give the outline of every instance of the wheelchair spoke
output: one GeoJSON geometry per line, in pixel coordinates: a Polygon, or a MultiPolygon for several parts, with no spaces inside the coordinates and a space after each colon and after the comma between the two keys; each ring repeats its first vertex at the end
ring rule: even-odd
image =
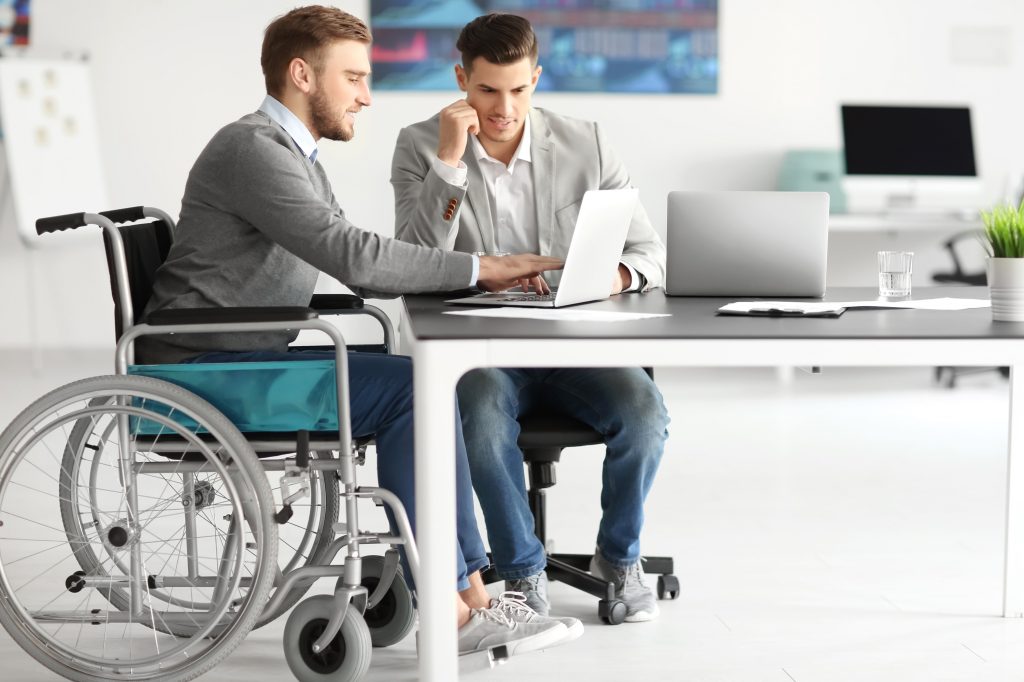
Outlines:
{"type": "Polygon", "coordinates": [[[55,527],[47,525],[29,518],[7,511],[0,509],[0,513],[10,516],[47,529],[60,533],[64,533],[64,529],[59,529],[55,527]]]}
{"type": "Polygon", "coordinates": [[[52,551],[56,549],[65,547],[68,543],[65,541],[59,541],[54,543],[48,548],[26,555],[14,560],[5,562],[6,565],[12,565],[33,557],[52,551]]]}
{"type": "Polygon", "coordinates": [[[273,495],[250,445],[202,401],[164,382],[134,376],[111,376],[72,382],[39,400],[0,435],[0,585],[0,612],[4,625],[24,632],[35,656],[71,679],[189,679],[206,671],[214,661],[241,641],[268,599],[276,569],[277,527],[266,522],[264,513],[273,507],[273,495]],[[148,464],[172,463],[158,472],[144,466],[148,464]],[[182,485],[191,478],[201,490],[182,485]],[[183,414],[195,422],[183,427],[183,414]]]}

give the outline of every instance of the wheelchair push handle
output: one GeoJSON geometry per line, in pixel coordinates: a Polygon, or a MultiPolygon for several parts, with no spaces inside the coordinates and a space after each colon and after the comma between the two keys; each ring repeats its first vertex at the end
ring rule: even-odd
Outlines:
{"type": "Polygon", "coordinates": [[[36,230],[38,235],[59,231],[81,227],[88,224],[85,220],[85,212],[54,216],[37,219],[36,224],[36,230]]]}
{"type": "Polygon", "coordinates": [[[140,221],[147,217],[145,214],[143,205],[110,210],[100,212],[101,215],[106,217],[115,223],[135,222],[140,221]]]}
{"type": "MultiPolygon", "coordinates": [[[[76,228],[91,224],[87,216],[91,214],[84,212],[74,213],[37,219],[36,224],[37,235],[76,228]]],[[[144,206],[137,206],[103,211],[98,213],[115,223],[136,222],[146,218],[144,206]]]]}

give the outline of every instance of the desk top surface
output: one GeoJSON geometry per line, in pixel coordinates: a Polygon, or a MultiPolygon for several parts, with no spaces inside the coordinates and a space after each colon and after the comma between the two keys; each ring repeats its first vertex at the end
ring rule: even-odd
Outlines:
{"type": "MultiPolygon", "coordinates": [[[[993,322],[990,307],[957,311],[936,311],[905,309],[850,309],[838,318],[777,318],[715,315],[718,307],[737,300],[758,300],[751,297],[702,298],[698,297],[670,297],[659,290],[643,294],[624,294],[602,301],[575,307],[587,309],[671,314],[667,317],[618,322],[576,322],[447,315],[441,313],[467,307],[447,305],[442,301],[452,296],[405,296],[405,308],[412,333],[416,338],[426,340],[493,339],[818,339],[942,339],[1024,338],[1024,323],[993,322]]],[[[915,289],[913,299],[945,297],[988,298],[988,289],[984,287],[933,287],[915,289]]],[[[825,301],[873,300],[878,294],[873,288],[835,288],[828,291],[825,301]]]]}

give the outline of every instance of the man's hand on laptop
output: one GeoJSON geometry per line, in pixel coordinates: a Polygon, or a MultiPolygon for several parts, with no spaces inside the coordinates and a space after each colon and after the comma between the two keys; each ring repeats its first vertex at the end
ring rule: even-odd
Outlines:
{"type": "Polygon", "coordinates": [[[546,280],[541,276],[540,275],[530,278],[524,278],[519,280],[518,286],[524,293],[528,293],[532,290],[537,294],[548,294],[552,292],[546,280]]]}
{"type": "Polygon", "coordinates": [[[524,290],[531,286],[539,293],[548,293],[547,283],[539,276],[541,272],[561,269],[564,265],[564,260],[555,258],[530,254],[519,254],[506,256],[479,256],[480,264],[478,286],[485,291],[502,291],[525,283],[524,290]],[[542,291],[538,286],[545,287],[542,291]]]}
{"type": "Polygon", "coordinates": [[[632,283],[632,279],[629,270],[624,264],[620,263],[618,266],[613,283],[612,296],[628,289],[632,283]]]}

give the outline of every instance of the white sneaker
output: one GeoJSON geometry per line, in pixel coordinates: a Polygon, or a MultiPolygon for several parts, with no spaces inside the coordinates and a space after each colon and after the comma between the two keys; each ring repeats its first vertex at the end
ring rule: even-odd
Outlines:
{"type": "Polygon", "coordinates": [[[472,609],[469,621],[458,629],[458,650],[460,655],[484,651],[499,646],[505,646],[509,656],[535,651],[559,643],[565,639],[567,630],[564,624],[554,621],[532,623],[516,622],[505,611],[493,608],[486,609],[472,609]]]}
{"type": "Polygon", "coordinates": [[[608,562],[599,552],[595,552],[590,564],[591,574],[604,580],[614,583],[617,598],[624,602],[627,608],[626,622],[643,622],[652,620],[658,616],[659,612],[656,595],[651,587],[646,584],[642,567],[642,559],[627,567],[617,567],[608,562]]]}
{"type": "Polygon", "coordinates": [[[491,599],[490,608],[502,611],[518,623],[533,623],[558,622],[564,625],[568,631],[560,644],[575,640],[583,634],[583,625],[579,619],[572,617],[554,617],[541,615],[528,605],[527,596],[519,592],[505,591],[496,599],[491,599]]]}

